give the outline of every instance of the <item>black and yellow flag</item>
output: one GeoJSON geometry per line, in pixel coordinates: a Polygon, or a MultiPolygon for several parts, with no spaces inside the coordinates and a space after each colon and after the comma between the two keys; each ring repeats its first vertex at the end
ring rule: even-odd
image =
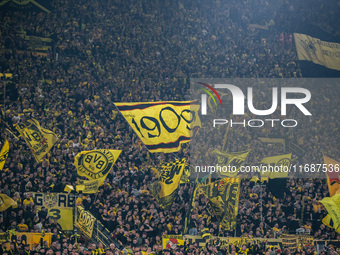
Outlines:
{"type": "Polygon", "coordinates": [[[236,167],[234,171],[217,172],[222,176],[225,177],[233,177],[237,176],[239,170],[242,165],[244,164],[248,154],[251,151],[235,152],[222,152],[216,149],[211,152],[216,156],[217,156],[218,165],[222,167],[222,166],[226,166],[230,165],[232,167],[236,167]]]}
{"type": "Polygon", "coordinates": [[[328,214],[327,214],[322,221],[322,223],[326,226],[330,228],[332,228],[336,230],[335,231],[340,234],[340,227],[339,227],[336,229],[335,229],[334,222],[330,215],[328,214]]]}
{"type": "Polygon", "coordinates": [[[320,39],[316,38],[303,34],[294,33],[295,42],[298,58],[300,60],[312,61],[313,63],[321,65],[331,69],[340,70],[340,44],[331,42],[321,41],[320,39]]]}
{"type": "Polygon", "coordinates": [[[0,152],[0,171],[2,170],[5,164],[9,151],[9,142],[6,140],[0,152]]]}
{"type": "Polygon", "coordinates": [[[239,197],[240,185],[240,178],[224,178],[207,185],[200,186],[198,189],[202,193],[208,198],[210,206],[211,206],[215,216],[219,219],[221,227],[225,230],[233,230],[236,226],[236,219],[238,212],[239,197]]]}
{"type": "Polygon", "coordinates": [[[84,194],[90,194],[97,193],[98,190],[100,185],[100,180],[79,180],[78,183],[78,185],[76,185],[76,191],[79,192],[81,191],[84,194]]]}
{"type": "Polygon", "coordinates": [[[93,231],[95,222],[97,220],[90,212],[85,210],[82,206],[77,206],[77,219],[76,224],[78,228],[87,238],[91,238],[92,236],[93,231]]]}
{"type": "Polygon", "coordinates": [[[180,180],[180,184],[182,184],[189,183],[190,181],[191,170],[191,166],[188,164],[186,164],[186,165],[183,172],[182,176],[180,180]]]}
{"type": "Polygon", "coordinates": [[[167,163],[160,166],[158,170],[159,174],[159,180],[149,185],[149,189],[156,200],[163,208],[168,209],[170,208],[172,204],[177,193],[177,191],[180,181],[182,175],[186,164],[186,159],[184,158],[180,161],[176,159],[174,162],[167,163]]]}
{"type": "Polygon", "coordinates": [[[324,205],[328,213],[329,217],[324,218],[323,223],[325,220],[325,224],[326,223],[333,228],[339,233],[340,231],[340,192],[339,194],[335,194],[335,195],[331,197],[327,197],[323,198],[320,202],[324,205]]]}
{"type": "Polygon", "coordinates": [[[31,150],[37,162],[41,162],[43,157],[47,154],[56,142],[58,138],[52,131],[42,128],[37,120],[33,119],[29,119],[26,123],[21,123],[15,126],[21,135],[25,140],[27,144],[31,150]]]}
{"type": "Polygon", "coordinates": [[[0,194],[0,212],[7,210],[9,207],[14,206],[14,207],[17,206],[17,203],[11,198],[4,194],[0,194]]]}
{"type": "Polygon", "coordinates": [[[167,235],[162,237],[162,242],[163,250],[168,249],[168,250],[177,249],[179,247],[184,246],[184,241],[185,243],[184,236],[182,235],[167,235]]]}
{"type": "Polygon", "coordinates": [[[339,193],[340,193],[340,178],[339,171],[340,163],[326,156],[324,156],[324,164],[326,165],[327,169],[326,176],[327,174],[327,180],[329,191],[331,197],[336,194],[339,193]]]}
{"type": "Polygon", "coordinates": [[[96,180],[100,183],[97,185],[101,186],[109,173],[112,167],[118,158],[122,150],[113,150],[101,149],[99,150],[83,151],[77,154],[75,158],[74,164],[77,170],[78,175],[83,176],[87,178],[92,181],[92,180],[96,180]]]}
{"type": "Polygon", "coordinates": [[[274,156],[263,158],[259,164],[260,167],[261,165],[261,177],[263,178],[267,177],[272,179],[277,178],[285,178],[288,176],[292,153],[283,155],[275,156],[274,156]],[[264,173],[264,167],[267,166],[266,170],[264,173]],[[271,166],[272,168],[268,167],[271,166]]]}
{"type": "Polygon", "coordinates": [[[149,151],[154,153],[159,152],[169,153],[179,151],[182,143],[189,142],[192,136],[196,134],[201,124],[199,117],[198,112],[200,106],[193,101],[163,101],[159,102],[135,103],[115,103],[115,105],[135,132],[146,146],[149,151]]]}

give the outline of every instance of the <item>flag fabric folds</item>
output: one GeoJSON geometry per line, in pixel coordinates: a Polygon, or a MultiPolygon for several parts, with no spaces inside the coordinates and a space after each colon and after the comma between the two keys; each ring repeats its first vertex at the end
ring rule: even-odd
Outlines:
{"type": "Polygon", "coordinates": [[[159,173],[159,180],[149,185],[149,189],[156,200],[163,208],[168,209],[170,208],[172,204],[177,193],[178,188],[182,174],[186,165],[186,159],[184,158],[181,160],[176,159],[174,162],[166,163],[160,166],[158,171],[159,173]]]}
{"type": "Polygon", "coordinates": [[[208,199],[213,212],[220,222],[220,226],[225,230],[233,230],[236,226],[236,219],[238,211],[239,196],[240,188],[240,178],[224,178],[207,185],[200,186],[199,191],[205,195],[208,199]]]}
{"type": "Polygon", "coordinates": [[[335,194],[335,195],[331,197],[327,197],[323,198],[320,202],[323,204],[326,209],[328,213],[328,215],[323,220],[323,222],[327,223],[327,225],[333,228],[339,233],[340,233],[340,194],[335,194]]]}
{"type": "Polygon", "coordinates": [[[191,138],[197,133],[198,129],[201,125],[198,112],[200,106],[194,101],[162,101],[158,102],[134,103],[114,103],[134,131],[146,146],[149,151],[154,153],[159,152],[169,153],[179,151],[182,143],[189,142],[191,138]]]}
{"type": "Polygon", "coordinates": [[[190,181],[190,179],[191,169],[190,165],[186,164],[185,168],[184,168],[182,176],[180,180],[180,184],[182,184],[189,183],[190,181]]]}
{"type": "Polygon", "coordinates": [[[15,125],[20,134],[25,140],[27,144],[31,150],[37,162],[41,162],[43,157],[47,154],[56,142],[58,138],[52,131],[42,128],[37,120],[33,119],[29,119],[26,123],[22,123],[15,125]]]}
{"type": "Polygon", "coordinates": [[[184,237],[181,235],[166,235],[162,237],[162,244],[163,250],[170,249],[176,249],[177,247],[184,246],[184,237]]]}
{"type": "Polygon", "coordinates": [[[0,152],[0,170],[1,172],[5,164],[9,151],[9,142],[6,140],[0,152]]]}
{"type": "MultiPolygon", "coordinates": [[[[83,151],[77,154],[75,158],[74,164],[77,170],[78,175],[86,177],[90,181],[94,180],[98,180],[98,185],[101,186],[109,173],[112,167],[118,158],[122,150],[113,150],[101,149],[99,150],[83,151]]],[[[84,184],[84,183],[80,185],[93,185],[88,183],[84,184]]]]}
{"type": "Polygon", "coordinates": [[[0,212],[7,210],[9,207],[14,206],[14,207],[17,206],[17,203],[11,198],[4,194],[0,194],[0,212]]]}
{"type": "Polygon", "coordinates": [[[326,226],[330,228],[332,228],[336,230],[335,231],[340,234],[340,227],[339,227],[336,229],[335,229],[334,222],[330,215],[328,214],[327,214],[322,221],[322,223],[326,226]]]}
{"type": "Polygon", "coordinates": [[[334,70],[340,70],[340,44],[331,42],[321,41],[320,39],[316,38],[303,34],[294,33],[294,36],[297,53],[299,60],[304,60],[313,62],[313,63],[321,65],[334,70]]]}
{"type": "Polygon", "coordinates": [[[337,193],[340,193],[340,178],[339,171],[337,171],[336,172],[335,167],[339,168],[340,167],[340,163],[326,156],[324,156],[324,164],[326,164],[327,170],[326,174],[327,176],[327,180],[329,191],[331,197],[337,193]]]}

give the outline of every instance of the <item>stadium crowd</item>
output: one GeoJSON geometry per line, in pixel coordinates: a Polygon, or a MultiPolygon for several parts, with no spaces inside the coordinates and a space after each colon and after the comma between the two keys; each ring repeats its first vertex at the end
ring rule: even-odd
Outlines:
{"type": "MultiPolygon", "coordinates": [[[[281,78],[302,77],[291,35],[276,27],[276,23],[281,25],[293,15],[298,1],[283,1],[287,8],[280,9],[280,1],[190,1],[148,1],[138,0],[78,1],[53,0],[51,13],[1,11],[0,38],[0,72],[13,74],[11,81],[0,81],[3,89],[6,83],[8,93],[4,101],[1,125],[1,148],[6,137],[10,144],[9,154],[1,175],[0,192],[13,198],[18,204],[17,208],[11,208],[0,214],[0,231],[53,232],[51,248],[39,243],[33,252],[23,245],[12,243],[8,252],[3,244],[0,254],[132,254],[238,254],[290,254],[289,249],[277,250],[262,245],[234,246],[208,245],[202,248],[192,243],[170,251],[162,249],[162,235],[182,234],[193,190],[193,183],[181,184],[172,208],[164,211],[155,201],[146,186],[156,179],[152,171],[161,163],[173,160],[173,154],[150,154],[111,102],[124,102],[184,100],[190,85],[190,78],[232,77],[251,78],[281,78]],[[90,244],[62,232],[61,226],[49,217],[45,209],[38,212],[31,192],[63,192],[66,184],[75,185],[78,178],[73,159],[80,151],[105,148],[123,151],[98,194],[85,195],[78,201],[108,228],[119,247],[113,244],[105,250],[102,244],[90,244]],[[13,126],[30,118],[36,118],[41,126],[56,133],[60,139],[39,165],[22,138],[15,138],[16,132],[13,126]],[[47,53],[38,54],[21,35],[24,31],[28,35],[53,38],[53,47],[47,53]],[[259,24],[267,29],[254,29],[249,24],[259,24]],[[5,130],[9,126],[13,134],[5,130]]],[[[197,195],[189,227],[189,234],[199,235],[202,228],[208,228],[213,236],[233,236],[273,238],[285,233],[295,233],[298,229],[320,240],[340,240],[340,235],[321,223],[327,213],[318,201],[329,195],[326,179],[295,178],[285,181],[286,191],[282,197],[275,197],[266,186],[257,186],[248,179],[242,180],[236,230],[226,231],[220,228],[216,216],[208,217],[207,199],[202,195],[197,195]]],[[[320,103],[310,105],[313,115],[319,118],[316,126],[311,126],[308,119],[302,119],[299,128],[287,132],[280,129],[264,130],[262,135],[273,135],[302,141],[305,153],[293,156],[294,163],[301,164],[321,161],[322,152],[335,159],[339,159],[339,146],[334,136],[338,129],[338,117],[339,91],[326,88],[319,88],[327,98],[320,103]]],[[[229,151],[242,151],[250,147],[254,148],[247,160],[249,164],[257,162],[260,158],[284,153],[283,148],[275,149],[257,139],[259,134],[238,127],[229,134],[229,151]]],[[[301,247],[293,254],[315,254],[316,247],[301,247]]],[[[177,156],[188,156],[188,146],[184,145],[177,156]]],[[[340,248],[329,246],[328,254],[340,253],[340,248]]]]}

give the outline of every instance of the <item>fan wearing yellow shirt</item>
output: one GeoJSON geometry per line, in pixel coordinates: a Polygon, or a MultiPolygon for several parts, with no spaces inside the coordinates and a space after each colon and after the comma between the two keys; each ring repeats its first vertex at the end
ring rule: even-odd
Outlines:
{"type": "Polygon", "coordinates": [[[28,226],[29,225],[25,224],[25,219],[22,219],[20,223],[20,224],[17,225],[19,232],[28,232],[29,228],[28,230],[28,226]]]}
{"type": "Polygon", "coordinates": [[[24,205],[30,205],[28,204],[32,203],[34,204],[34,200],[33,199],[28,192],[27,194],[26,192],[25,197],[25,198],[23,202],[24,205]]]}

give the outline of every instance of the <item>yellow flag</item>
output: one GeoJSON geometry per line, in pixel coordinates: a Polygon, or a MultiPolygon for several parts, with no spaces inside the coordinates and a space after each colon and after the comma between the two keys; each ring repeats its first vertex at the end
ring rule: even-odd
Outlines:
{"type": "Polygon", "coordinates": [[[331,197],[337,193],[340,193],[340,178],[339,171],[340,163],[326,156],[324,156],[324,164],[326,164],[327,170],[326,174],[327,176],[327,180],[329,191],[331,197]]]}
{"type": "Polygon", "coordinates": [[[316,64],[322,65],[328,68],[338,70],[340,71],[340,44],[331,42],[321,41],[320,39],[316,38],[303,34],[294,33],[295,42],[298,58],[300,60],[311,61],[316,64]]]}
{"type": "Polygon", "coordinates": [[[170,250],[175,249],[181,246],[184,246],[184,239],[183,235],[167,235],[162,237],[162,242],[163,250],[168,249],[170,250]]]}
{"type": "Polygon", "coordinates": [[[99,150],[83,151],[77,154],[75,158],[74,164],[77,170],[78,175],[83,176],[91,180],[96,180],[99,182],[99,186],[103,184],[106,177],[109,173],[114,164],[118,158],[122,150],[113,150],[101,149],[99,150]]]}
{"type": "Polygon", "coordinates": [[[222,152],[216,149],[211,152],[216,156],[217,156],[218,165],[222,167],[225,166],[229,166],[234,167],[236,168],[232,170],[234,171],[220,171],[218,172],[220,176],[227,177],[236,177],[241,166],[244,164],[248,154],[251,151],[235,152],[222,152]]]}
{"type": "Polygon", "coordinates": [[[226,230],[233,230],[236,226],[236,218],[238,213],[238,209],[240,188],[240,178],[225,178],[216,181],[210,184],[201,186],[198,188],[199,192],[203,193],[208,199],[213,211],[215,216],[219,219],[221,227],[226,230]]]}
{"type": "Polygon", "coordinates": [[[25,140],[27,144],[31,150],[37,162],[41,162],[43,157],[47,154],[56,142],[57,141],[57,137],[52,131],[42,128],[37,120],[31,119],[25,123],[21,123],[15,126],[21,135],[25,140]]]}
{"type": "Polygon", "coordinates": [[[87,211],[81,206],[77,206],[77,219],[76,223],[79,230],[80,229],[83,234],[88,238],[91,238],[93,232],[94,226],[96,219],[91,213],[87,211]]]}
{"type": "MultiPolygon", "coordinates": [[[[334,222],[329,214],[327,214],[325,218],[322,221],[323,224],[329,227],[334,229],[334,222]]],[[[336,232],[340,234],[340,228],[339,226],[336,230],[336,232]]]]}
{"type": "Polygon", "coordinates": [[[77,192],[82,191],[82,193],[86,194],[90,194],[97,193],[98,190],[100,185],[99,186],[100,182],[99,180],[80,180],[78,181],[79,185],[76,185],[76,190],[77,192]]]}
{"type": "Polygon", "coordinates": [[[10,207],[13,206],[15,206],[13,207],[17,206],[17,203],[11,198],[4,194],[0,194],[0,212],[4,211],[10,207]]]}
{"type": "Polygon", "coordinates": [[[129,124],[145,145],[150,152],[160,152],[169,153],[179,151],[182,143],[189,142],[192,136],[196,134],[201,124],[198,113],[199,105],[192,101],[163,101],[159,102],[135,103],[114,103],[129,124]]]}
{"type": "Polygon", "coordinates": [[[262,159],[260,163],[261,173],[261,177],[265,177],[273,179],[274,178],[284,178],[288,176],[290,166],[291,158],[291,154],[292,156],[291,152],[290,154],[268,157],[262,159]]]}
{"type": "Polygon", "coordinates": [[[327,197],[323,198],[320,202],[324,205],[328,213],[328,214],[332,220],[332,225],[335,230],[338,230],[340,226],[340,194],[335,194],[335,195],[331,197],[327,197]]]}
{"type": "Polygon", "coordinates": [[[9,151],[9,142],[6,140],[0,152],[0,171],[2,170],[5,164],[9,151]]]}
{"type": "Polygon", "coordinates": [[[149,189],[156,200],[163,208],[168,209],[170,208],[174,200],[180,181],[182,175],[186,164],[186,159],[184,158],[180,161],[176,159],[174,162],[167,163],[160,166],[158,170],[159,172],[159,180],[149,185],[149,189]]]}
{"type": "Polygon", "coordinates": [[[191,181],[189,180],[191,173],[191,169],[190,165],[186,164],[186,165],[183,172],[182,176],[180,180],[180,184],[188,183],[191,181]]]}

